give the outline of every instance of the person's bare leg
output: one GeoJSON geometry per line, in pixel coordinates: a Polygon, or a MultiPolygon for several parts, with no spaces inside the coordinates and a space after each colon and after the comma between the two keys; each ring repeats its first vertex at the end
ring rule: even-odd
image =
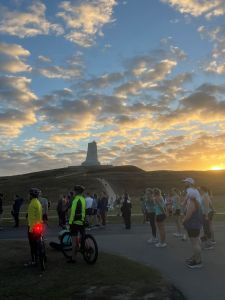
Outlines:
{"type": "Polygon", "coordinates": [[[190,238],[192,244],[193,252],[193,257],[196,263],[200,263],[201,261],[201,249],[199,237],[194,237],[196,238],[190,238]]]}

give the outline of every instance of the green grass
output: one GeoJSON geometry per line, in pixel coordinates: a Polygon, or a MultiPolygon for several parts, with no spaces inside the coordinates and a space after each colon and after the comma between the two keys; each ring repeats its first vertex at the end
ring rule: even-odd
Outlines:
{"type": "Polygon", "coordinates": [[[0,300],[6,300],[15,299],[19,300],[36,299],[77,299],[99,299],[142,299],[147,295],[153,299],[185,299],[175,288],[164,281],[158,272],[142,265],[121,257],[100,253],[97,263],[93,266],[89,266],[83,261],[81,257],[75,265],[67,264],[61,253],[48,249],[48,267],[45,273],[41,276],[39,268],[24,268],[23,264],[29,256],[28,244],[25,242],[8,242],[0,241],[1,256],[0,259],[1,270],[0,275],[0,300]]]}

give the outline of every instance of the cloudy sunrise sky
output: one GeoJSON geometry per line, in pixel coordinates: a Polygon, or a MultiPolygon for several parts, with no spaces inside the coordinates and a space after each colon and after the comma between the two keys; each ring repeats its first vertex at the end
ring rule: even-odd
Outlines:
{"type": "Polygon", "coordinates": [[[0,0],[0,9],[0,176],[17,174],[72,165],[80,165],[85,159],[88,142],[95,140],[98,144],[99,158],[102,164],[122,165],[127,164],[135,165],[146,170],[170,169],[175,170],[201,170],[225,168],[225,0],[79,0],[68,1],[50,0],[0,0]]]}

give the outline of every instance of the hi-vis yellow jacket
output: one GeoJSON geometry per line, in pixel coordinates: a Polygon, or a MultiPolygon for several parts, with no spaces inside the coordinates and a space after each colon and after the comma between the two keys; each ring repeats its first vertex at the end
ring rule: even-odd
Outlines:
{"type": "Polygon", "coordinates": [[[30,203],[28,207],[28,221],[29,231],[32,232],[32,230],[35,224],[40,223],[42,223],[42,207],[40,202],[37,198],[33,198],[30,203]]]}
{"type": "Polygon", "coordinates": [[[70,215],[69,222],[70,225],[75,224],[80,225],[84,225],[85,218],[86,214],[86,203],[85,198],[81,195],[76,195],[72,203],[71,211],[70,215]]]}

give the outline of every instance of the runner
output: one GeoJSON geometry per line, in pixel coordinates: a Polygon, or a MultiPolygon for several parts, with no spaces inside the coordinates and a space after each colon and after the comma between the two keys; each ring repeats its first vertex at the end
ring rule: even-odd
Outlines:
{"type": "Polygon", "coordinates": [[[172,209],[175,220],[176,226],[177,231],[173,234],[175,237],[179,238],[183,238],[183,235],[181,231],[181,226],[182,228],[181,221],[181,199],[180,192],[178,189],[174,188],[172,188],[170,194],[171,192],[172,205],[172,209]]]}
{"type": "Polygon", "coordinates": [[[208,192],[208,190],[206,187],[202,186],[201,186],[199,190],[203,201],[203,224],[204,236],[201,237],[201,241],[203,242],[203,249],[208,250],[210,250],[214,248],[214,247],[211,241],[212,237],[210,225],[209,216],[210,212],[212,212],[212,210],[210,206],[211,202],[208,192]]]}
{"type": "Polygon", "coordinates": [[[161,193],[161,190],[158,188],[154,188],[153,191],[153,198],[155,205],[156,222],[159,232],[159,236],[160,240],[159,243],[155,244],[155,246],[159,248],[163,248],[167,246],[166,241],[165,225],[166,213],[165,203],[161,193]]]}
{"type": "Polygon", "coordinates": [[[193,253],[192,257],[186,260],[188,267],[193,269],[202,267],[201,251],[200,238],[200,232],[202,225],[202,209],[201,207],[202,203],[200,195],[198,191],[194,186],[195,181],[191,178],[186,178],[183,182],[185,183],[186,191],[186,196],[185,200],[186,204],[186,214],[183,220],[183,224],[186,229],[192,245],[193,253]]]}
{"type": "Polygon", "coordinates": [[[155,211],[155,204],[153,198],[153,191],[151,188],[147,188],[145,191],[145,197],[144,195],[146,207],[147,217],[149,219],[152,233],[152,237],[146,242],[150,243],[154,243],[158,242],[158,240],[156,236],[156,228],[155,211]]]}

